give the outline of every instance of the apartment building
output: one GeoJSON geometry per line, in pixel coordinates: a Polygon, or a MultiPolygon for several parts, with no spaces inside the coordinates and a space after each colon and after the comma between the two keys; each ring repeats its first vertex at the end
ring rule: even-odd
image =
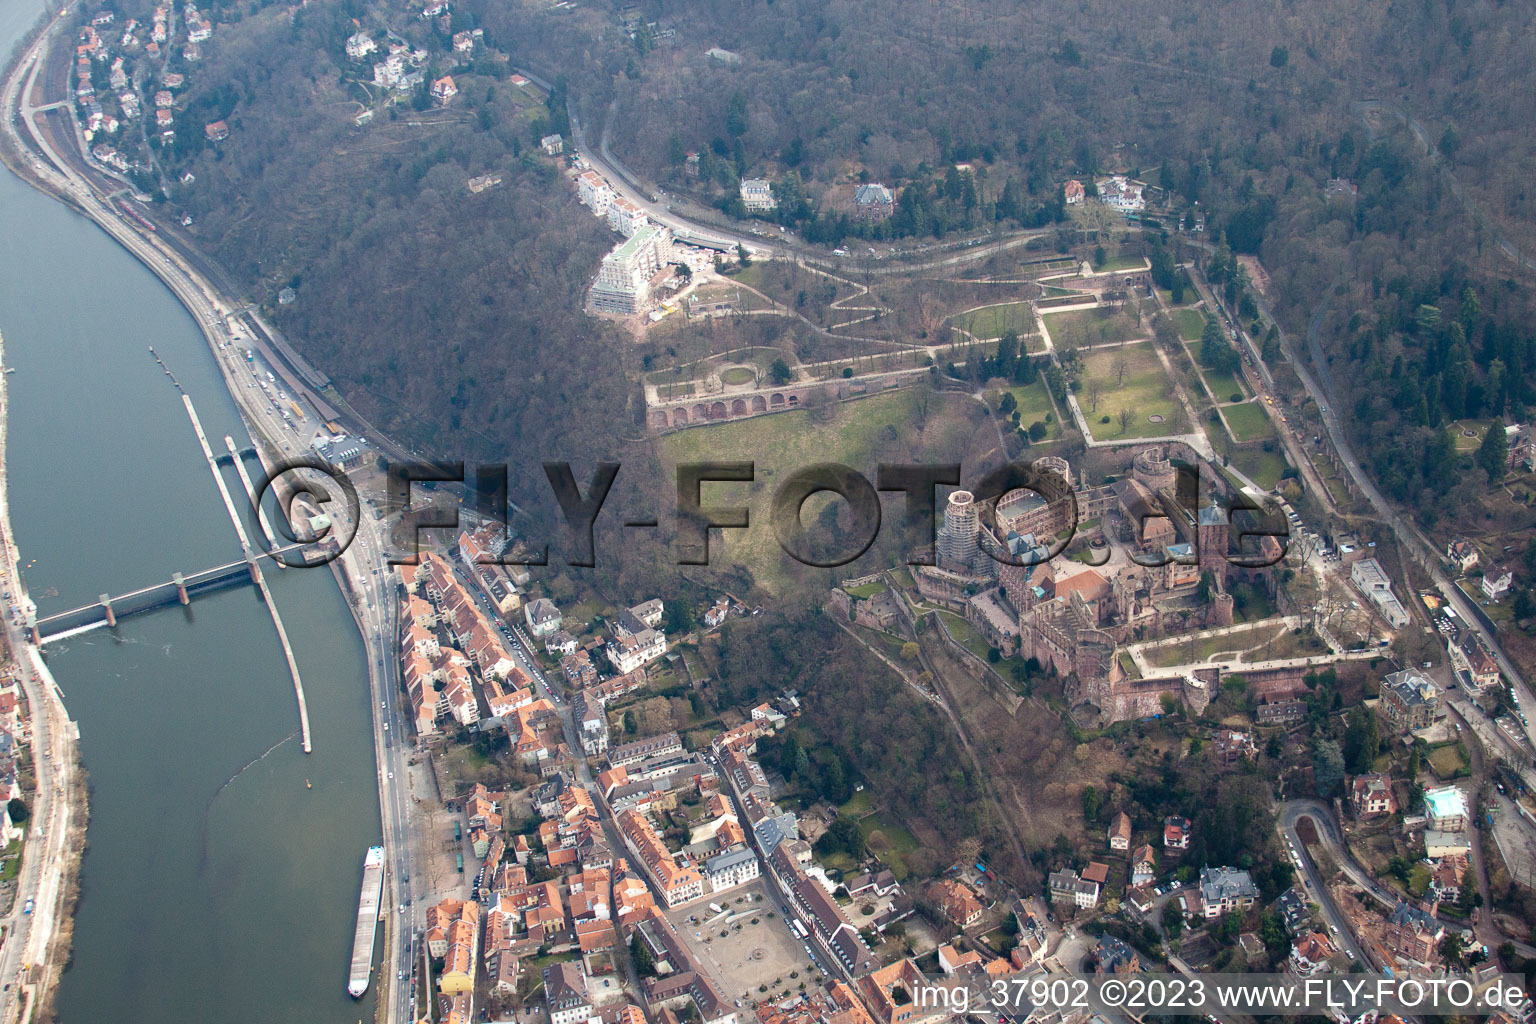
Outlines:
{"type": "Polygon", "coordinates": [[[647,215],[640,207],[626,199],[620,197],[613,200],[606,211],[609,227],[629,238],[649,223],[647,215]]]}
{"type": "Polygon", "coordinates": [[[578,194],[579,201],[590,208],[597,217],[606,217],[610,206],[616,196],[610,185],[597,173],[589,170],[580,175],[577,180],[578,194]]]}
{"type": "Polygon", "coordinates": [[[624,242],[604,257],[590,295],[593,308],[601,312],[634,313],[644,309],[650,297],[650,280],[666,263],[670,256],[671,232],[663,226],[647,225],[640,228],[624,242]]]}

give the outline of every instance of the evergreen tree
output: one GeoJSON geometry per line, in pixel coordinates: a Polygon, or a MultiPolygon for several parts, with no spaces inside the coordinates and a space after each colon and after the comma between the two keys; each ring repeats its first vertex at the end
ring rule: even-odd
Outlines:
{"type": "Polygon", "coordinates": [[[1508,454],[1508,442],[1504,425],[1501,419],[1495,419],[1490,425],[1476,454],[1477,465],[1487,473],[1490,484],[1499,482],[1505,474],[1508,454]]]}
{"type": "Polygon", "coordinates": [[[1202,333],[1200,345],[1200,362],[1203,366],[1220,372],[1235,373],[1241,357],[1229,342],[1222,326],[1214,315],[1208,314],[1202,333]]]}
{"type": "Polygon", "coordinates": [[[1100,799],[1095,787],[1089,786],[1084,789],[1081,797],[1083,814],[1086,823],[1092,824],[1097,820],[1100,804],[1100,799]]]}
{"type": "Polygon", "coordinates": [[[1357,707],[1350,712],[1343,747],[1343,752],[1346,766],[1351,773],[1358,774],[1370,771],[1379,749],[1379,732],[1375,714],[1363,707],[1357,707]]]}
{"type": "Polygon", "coordinates": [[[1315,791],[1320,796],[1325,798],[1332,797],[1344,778],[1344,759],[1339,744],[1331,740],[1323,739],[1315,743],[1313,762],[1315,791]]]}
{"type": "Polygon", "coordinates": [[[642,976],[651,976],[655,970],[654,959],[640,932],[636,931],[631,937],[629,948],[637,973],[642,976]]]}

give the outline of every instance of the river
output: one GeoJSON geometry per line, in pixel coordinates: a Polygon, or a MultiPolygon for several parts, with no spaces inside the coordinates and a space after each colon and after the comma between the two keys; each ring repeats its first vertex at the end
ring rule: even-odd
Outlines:
{"type": "MultiPolygon", "coordinates": [[[[81,734],[82,757],[91,782],[91,815],[72,959],[58,994],[61,1021],[124,1024],[350,1022],[373,1016],[373,989],[360,1005],[345,992],[363,853],[381,839],[364,650],[340,591],[326,569],[297,569],[267,574],[295,647],[306,690],[315,753],[301,753],[292,684],[270,619],[252,588],[234,589],[68,639],[45,652],[81,734]]],[[[0,169],[0,327],[9,368],[9,474],[12,519],[27,582],[42,615],[239,557],[238,543],[178,396],[146,350],[153,344],[191,394],[212,443],[248,437],[197,325],[162,284],[94,225],[0,169]]],[[[41,13],[41,0],[0,0],[0,57],[41,13]]]]}

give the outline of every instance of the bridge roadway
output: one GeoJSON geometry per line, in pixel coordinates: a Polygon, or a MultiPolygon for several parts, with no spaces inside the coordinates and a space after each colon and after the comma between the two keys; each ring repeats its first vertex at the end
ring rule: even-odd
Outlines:
{"type": "MultiPolygon", "coordinates": [[[[109,598],[106,604],[100,601],[53,614],[37,620],[33,627],[34,641],[40,645],[107,623],[107,610],[109,603],[115,620],[180,601],[179,589],[185,589],[188,598],[244,582],[251,582],[251,564],[243,558],[194,573],[182,574],[179,585],[175,578],[109,598]]],[[[297,542],[267,551],[253,553],[256,558],[268,558],[282,565],[284,556],[301,552],[312,545],[297,542]]]]}

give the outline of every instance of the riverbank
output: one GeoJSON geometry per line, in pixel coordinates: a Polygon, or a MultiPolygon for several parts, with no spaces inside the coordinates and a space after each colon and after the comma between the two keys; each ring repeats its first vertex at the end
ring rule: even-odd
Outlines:
{"type": "MultiPolygon", "coordinates": [[[[239,349],[230,343],[229,316],[245,306],[223,294],[167,241],[128,223],[66,153],[56,152],[48,132],[35,124],[35,88],[61,16],[53,16],[44,30],[36,34],[4,77],[0,106],[5,126],[0,139],[0,158],[21,180],[87,217],[161,281],[192,317],[210,351],[241,422],[268,464],[304,446],[304,439],[281,434],[282,424],[268,424],[234,375],[244,361],[239,349]]],[[[15,960],[11,973],[19,975],[22,962],[49,965],[48,977],[56,977],[61,936],[67,938],[77,883],[73,875],[52,873],[45,891],[61,895],[54,912],[37,916],[38,949],[43,953],[35,959],[15,960]]],[[[73,830],[77,837],[74,861],[69,870],[78,871],[78,851],[83,848],[84,805],[59,801],[62,827],[49,827],[46,833],[62,842],[73,830]]],[[[341,588],[368,647],[386,647],[360,626],[366,616],[352,587],[341,588]]],[[[36,706],[47,706],[59,696],[44,667],[36,706]]],[[[392,861],[409,829],[385,829],[385,839],[392,861]]],[[[0,994],[0,1022],[24,1019],[16,1015],[7,994],[0,994]]],[[[75,785],[59,784],[59,794],[83,793],[83,771],[75,771],[75,785]]],[[[375,740],[374,759],[380,780],[386,777],[383,745],[375,740]]],[[[47,735],[78,737],[73,725],[64,714],[59,727],[47,735]]],[[[382,698],[389,695],[386,675],[375,676],[370,658],[370,675],[382,698]]],[[[45,993],[29,999],[29,1006],[49,1006],[52,984],[45,993]]],[[[0,978],[10,984],[4,953],[0,950],[0,978]]],[[[390,945],[401,941],[392,919],[390,945]]],[[[37,857],[34,864],[63,863],[37,857]]],[[[398,1017],[402,1008],[390,1005],[391,1016],[398,1017]]],[[[380,782],[381,810],[385,802],[380,782]]],[[[8,550],[15,551],[7,536],[8,550]]]]}
{"type": "MultiPolygon", "coordinates": [[[[21,563],[11,524],[6,459],[9,405],[5,374],[0,371],[0,563],[9,599],[1,609],[8,657],[15,665],[28,706],[35,785],[31,805],[32,815],[13,902],[5,921],[6,939],[0,950],[0,975],[6,986],[5,999],[0,1001],[0,1019],[21,1022],[54,1020],[53,1001],[59,975],[68,961],[88,812],[87,791],[78,749],[78,728],[69,716],[58,687],[41,656],[39,648],[26,640],[11,613],[13,608],[25,611],[31,604],[19,576],[11,578],[21,563]]],[[[0,366],[4,366],[4,342],[0,335],[0,366]]]]}

